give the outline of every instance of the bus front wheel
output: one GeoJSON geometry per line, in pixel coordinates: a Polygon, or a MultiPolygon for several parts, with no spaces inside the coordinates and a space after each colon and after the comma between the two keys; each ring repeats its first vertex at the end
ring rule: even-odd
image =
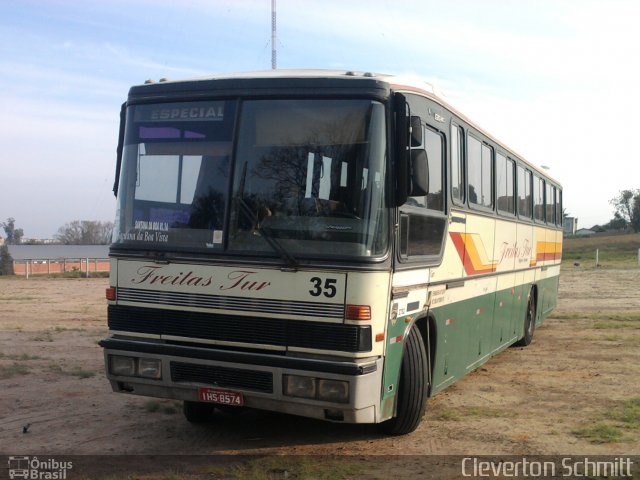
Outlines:
{"type": "Polygon", "coordinates": [[[535,328],[536,308],[536,303],[535,299],[534,290],[532,289],[530,293],[529,298],[526,309],[524,323],[524,334],[523,338],[516,342],[515,346],[528,346],[532,341],[535,328]]]}
{"type": "Polygon", "coordinates": [[[402,435],[410,433],[416,429],[425,413],[428,387],[427,376],[428,363],[424,343],[418,329],[414,327],[410,331],[407,337],[403,354],[398,390],[397,407],[397,412],[395,417],[379,425],[382,432],[391,435],[402,435]]]}

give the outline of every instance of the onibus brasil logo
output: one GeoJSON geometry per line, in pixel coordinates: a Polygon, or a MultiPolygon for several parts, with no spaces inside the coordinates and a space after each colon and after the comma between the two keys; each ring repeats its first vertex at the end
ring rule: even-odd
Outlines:
{"type": "Polygon", "coordinates": [[[72,462],[68,461],[60,461],[50,458],[41,460],[36,457],[22,456],[9,456],[8,461],[9,479],[57,480],[63,480],[67,479],[67,472],[73,468],[72,462]]]}

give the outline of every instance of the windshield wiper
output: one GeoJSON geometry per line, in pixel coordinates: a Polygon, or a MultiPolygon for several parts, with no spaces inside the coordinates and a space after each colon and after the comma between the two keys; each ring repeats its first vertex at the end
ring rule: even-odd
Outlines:
{"type": "Polygon", "coordinates": [[[261,234],[260,235],[271,247],[275,251],[276,251],[287,264],[287,267],[293,270],[297,270],[299,268],[299,264],[296,258],[291,255],[280,242],[274,237],[272,232],[268,228],[261,226],[257,216],[253,211],[250,205],[242,197],[238,197],[238,201],[243,211],[249,219],[255,226],[256,231],[261,234]]]}

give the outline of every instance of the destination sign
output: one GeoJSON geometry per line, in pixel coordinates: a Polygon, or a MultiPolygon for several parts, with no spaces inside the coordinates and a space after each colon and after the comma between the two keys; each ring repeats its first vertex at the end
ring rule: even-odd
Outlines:
{"type": "Polygon", "coordinates": [[[136,105],[135,110],[134,122],[159,122],[222,121],[224,120],[224,110],[225,102],[221,101],[219,102],[200,102],[178,103],[158,105],[136,105]]]}

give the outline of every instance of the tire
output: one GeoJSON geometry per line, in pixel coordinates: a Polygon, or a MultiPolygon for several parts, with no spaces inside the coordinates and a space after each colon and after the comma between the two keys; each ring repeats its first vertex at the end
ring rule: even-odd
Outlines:
{"type": "Polygon", "coordinates": [[[188,422],[196,424],[209,422],[213,419],[214,406],[215,405],[201,402],[185,401],[183,403],[183,413],[188,422]]]}
{"type": "Polygon", "coordinates": [[[413,432],[418,426],[425,412],[428,388],[427,374],[428,362],[423,340],[417,328],[413,327],[407,337],[403,357],[398,388],[397,409],[395,417],[385,422],[381,423],[379,427],[382,432],[389,435],[403,435],[413,432]]]}
{"type": "Polygon", "coordinates": [[[532,341],[535,329],[536,308],[536,304],[534,292],[533,288],[530,292],[526,310],[525,312],[524,327],[524,336],[519,341],[514,344],[517,346],[528,346],[532,341]]]}

